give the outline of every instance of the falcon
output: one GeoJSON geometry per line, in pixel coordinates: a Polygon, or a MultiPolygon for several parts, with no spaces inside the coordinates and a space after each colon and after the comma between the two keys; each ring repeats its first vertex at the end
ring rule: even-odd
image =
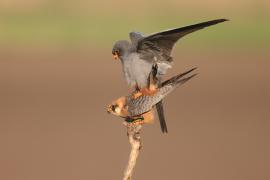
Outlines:
{"type": "Polygon", "coordinates": [[[166,81],[162,83],[161,83],[160,87],[156,89],[156,93],[153,95],[146,95],[142,94],[138,97],[134,98],[132,94],[127,96],[121,97],[119,98],[110,105],[108,106],[107,111],[107,112],[120,117],[124,118],[128,122],[142,123],[142,124],[146,123],[150,123],[153,122],[154,117],[152,109],[157,104],[165,97],[169,94],[175,89],[189,80],[195,76],[196,74],[189,75],[190,73],[196,69],[197,68],[194,68],[190,70],[181,74],[177,75],[166,81]]]}
{"type": "MultiPolygon", "coordinates": [[[[179,28],[164,31],[145,36],[140,33],[136,32],[132,32],[129,34],[130,38],[130,42],[126,40],[121,40],[116,42],[113,47],[112,52],[114,59],[121,61],[122,65],[123,73],[128,85],[134,88],[134,92],[133,94],[135,98],[144,95],[150,95],[154,96],[157,92],[157,88],[161,86],[162,76],[166,74],[168,69],[172,67],[173,59],[171,53],[175,43],[181,38],[188,34],[204,28],[210,26],[215,25],[222,22],[227,21],[227,19],[217,19],[215,20],[209,21],[196,24],[179,28]]],[[[156,104],[156,108],[158,113],[161,129],[164,134],[168,132],[163,109],[162,100],[156,104]]]]}

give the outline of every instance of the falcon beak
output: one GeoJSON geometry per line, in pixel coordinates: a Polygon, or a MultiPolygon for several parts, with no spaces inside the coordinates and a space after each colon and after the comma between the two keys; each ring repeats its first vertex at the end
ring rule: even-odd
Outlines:
{"type": "Polygon", "coordinates": [[[113,53],[113,57],[115,60],[119,60],[119,55],[115,53],[114,55],[113,53]]]}
{"type": "Polygon", "coordinates": [[[107,107],[107,113],[110,114],[112,113],[112,106],[111,105],[107,107]]]}

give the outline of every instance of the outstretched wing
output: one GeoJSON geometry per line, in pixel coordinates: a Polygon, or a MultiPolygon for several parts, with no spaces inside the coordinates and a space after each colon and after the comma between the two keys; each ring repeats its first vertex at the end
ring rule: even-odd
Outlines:
{"type": "Polygon", "coordinates": [[[218,20],[214,20],[201,23],[184,27],[174,29],[160,32],[158,33],[153,34],[139,40],[136,49],[137,52],[140,53],[143,59],[155,58],[159,61],[165,61],[170,62],[172,61],[171,52],[174,45],[179,39],[188,34],[204,28],[210,26],[226,21],[228,20],[226,19],[216,19],[218,20]]]}

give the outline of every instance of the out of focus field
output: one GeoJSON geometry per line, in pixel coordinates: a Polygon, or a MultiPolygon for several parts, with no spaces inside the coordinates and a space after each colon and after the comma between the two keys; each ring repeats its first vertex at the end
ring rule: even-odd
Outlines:
{"type": "Polygon", "coordinates": [[[226,18],[231,20],[189,35],[178,42],[173,52],[175,64],[167,77],[196,66],[200,75],[177,90],[165,100],[165,108],[169,131],[169,135],[161,135],[157,120],[154,125],[145,127],[143,131],[143,150],[137,165],[134,179],[180,179],[191,180],[195,179],[206,180],[270,180],[270,130],[270,51],[270,2],[266,0],[215,1],[211,0],[199,1],[131,1],[86,1],[80,0],[75,2],[38,0],[0,0],[0,175],[0,179],[9,180],[59,180],[120,179],[128,157],[129,147],[120,119],[106,114],[105,108],[113,99],[130,92],[122,76],[120,62],[114,61],[111,55],[111,49],[114,42],[119,39],[128,39],[128,31],[140,31],[147,34],[161,30],[183,26],[218,18],[226,18]]]}
{"type": "Polygon", "coordinates": [[[111,45],[114,40],[127,37],[127,33],[133,30],[148,33],[198,22],[219,18],[225,18],[230,19],[229,28],[219,27],[215,30],[204,31],[202,35],[192,36],[185,44],[193,47],[194,44],[209,45],[215,43],[222,46],[229,47],[253,47],[269,45],[270,35],[269,36],[270,26],[269,21],[270,3],[267,1],[244,0],[236,2],[232,0],[218,2],[210,0],[194,3],[188,3],[176,1],[165,1],[145,2],[141,0],[135,2],[129,3],[125,1],[93,1],[85,2],[81,0],[76,3],[72,2],[58,1],[27,0],[22,2],[13,0],[13,2],[5,1],[0,3],[1,8],[0,17],[0,35],[1,43],[11,43],[23,45],[28,44],[41,44],[54,45],[73,44],[80,45],[84,43],[102,47],[106,45],[111,45]]]}

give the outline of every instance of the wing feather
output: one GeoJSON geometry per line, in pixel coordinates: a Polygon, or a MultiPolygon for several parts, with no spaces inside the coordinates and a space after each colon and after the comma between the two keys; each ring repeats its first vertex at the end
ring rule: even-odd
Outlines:
{"type": "Polygon", "coordinates": [[[156,33],[143,38],[139,40],[136,49],[136,51],[142,55],[142,58],[156,57],[159,61],[165,61],[170,62],[172,61],[171,52],[175,43],[181,38],[186,35],[196,31],[204,28],[210,26],[226,21],[228,20],[226,19],[217,19],[215,20],[209,21],[192,25],[174,29],[169,30],[156,33]]]}

